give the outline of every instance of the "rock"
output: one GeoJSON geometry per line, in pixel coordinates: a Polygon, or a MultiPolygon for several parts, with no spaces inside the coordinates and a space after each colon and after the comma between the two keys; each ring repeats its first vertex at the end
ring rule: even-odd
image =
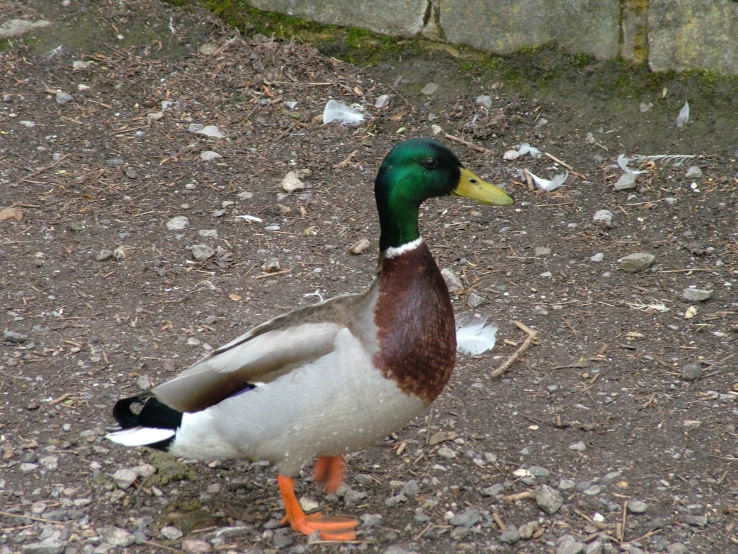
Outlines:
{"type": "Polygon", "coordinates": [[[286,192],[290,193],[301,190],[305,189],[305,184],[299,179],[296,172],[289,172],[284,178],[281,184],[281,188],[286,192]]]}
{"type": "Polygon", "coordinates": [[[682,297],[685,300],[691,302],[702,302],[710,299],[713,295],[713,291],[711,290],[700,289],[688,287],[683,290],[682,297]]]}
{"type": "Polygon", "coordinates": [[[637,188],[636,181],[636,174],[630,173],[623,173],[613,186],[616,191],[631,190],[637,188]]]}
{"type": "Polygon", "coordinates": [[[279,550],[285,548],[289,547],[293,543],[294,539],[294,532],[288,527],[284,528],[275,529],[272,538],[272,542],[273,546],[279,550]]]}
{"type": "Polygon", "coordinates": [[[127,547],[135,542],[135,537],[131,533],[124,529],[112,526],[108,526],[100,529],[99,532],[100,537],[106,542],[112,546],[117,547],[127,547]]]}
{"type": "Polygon", "coordinates": [[[547,256],[551,254],[552,252],[551,248],[547,247],[536,247],[534,250],[534,256],[539,257],[547,256]]]}
{"type": "Polygon", "coordinates": [[[437,455],[443,458],[448,459],[452,459],[456,457],[456,453],[453,450],[446,446],[442,446],[437,452],[437,455]]]}
{"type": "Polygon", "coordinates": [[[470,507],[460,514],[454,515],[449,521],[450,524],[456,527],[463,527],[470,528],[480,521],[481,517],[481,513],[476,508],[470,507]]]}
{"type": "Polygon", "coordinates": [[[109,249],[101,249],[96,256],[96,260],[99,261],[106,261],[112,259],[114,255],[113,251],[109,249]]]}
{"type": "Polygon", "coordinates": [[[416,480],[412,479],[407,482],[400,490],[400,494],[404,495],[411,498],[415,497],[420,492],[420,488],[416,480]]]}
{"type": "Polygon", "coordinates": [[[59,105],[63,105],[73,101],[73,96],[65,92],[58,92],[56,95],[55,99],[56,101],[59,105]]]}
{"type": "Polygon", "coordinates": [[[203,540],[195,539],[188,539],[181,542],[181,549],[190,554],[204,554],[208,553],[212,551],[211,545],[207,542],[203,540]]]}
{"type": "Polygon", "coordinates": [[[503,155],[503,159],[507,161],[512,161],[517,159],[520,157],[520,153],[516,150],[507,150],[509,151],[505,151],[503,155]]]}
{"type": "Polygon", "coordinates": [[[390,95],[386,94],[385,94],[378,96],[375,102],[375,108],[380,109],[382,109],[388,106],[389,104],[390,99],[390,95]]]}
{"type": "Polygon", "coordinates": [[[703,373],[702,367],[698,364],[687,364],[681,368],[681,374],[683,379],[687,381],[693,381],[701,377],[703,373]]]}
{"type": "Polygon", "coordinates": [[[191,252],[194,259],[199,262],[203,262],[209,259],[215,255],[215,250],[211,247],[207,245],[203,244],[196,244],[189,247],[191,252]]]}
{"type": "Polygon", "coordinates": [[[177,528],[173,526],[166,526],[161,528],[160,532],[163,537],[169,540],[177,540],[183,536],[183,533],[177,528]]]}
{"type": "Polygon", "coordinates": [[[690,554],[687,546],[680,542],[676,542],[667,546],[667,554],[690,554]]]}
{"type": "Polygon", "coordinates": [[[556,513],[559,510],[563,503],[563,497],[558,491],[549,486],[544,484],[539,487],[536,492],[536,501],[539,508],[549,515],[556,513]]]}
{"type": "Polygon", "coordinates": [[[349,253],[356,255],[362,254],[364,252],[369,249],[370,245],[371,245],[369,239],[363,238],[353,244],[349,249],[349,253]]]}
{"type": "Polygon", "coordinates": [[[364,514],[360,516],[362,522],[361,527],[364,529],[368,529],[374,527],[380,523],[382,519],[382,515],[378,514],[364,514]]]}
{"type": "Polygon", "coordinates": [[[268,273],[275,273],[281,270],[281,266],[279,260],[276,258],[270,258],[266,260],[262,266],[262,270],[268,273]]]}
{"type": "Polygon", "coordinates": [[[538,528],[540,524],[536,521],[530,521],[527,523],[523,523],[518,529],[518,533],[521,539],[527,539],[531,538],[538,528]]]}
{"type": "Polygon", "coordinates": [[[450,293],[459,293],[465,289],[461,280],[455,273],[452,269],[448,268],[444,268],[441,272],[442,275],[450,293]]]}
{"type": "Polygon", "coordinates": [[[23,546],[22,551],[23,554],[60,554],[65,551],[67,543],[54,536],[50,536],[39,542],[27,544],[23,546]]]}
{"type": "Polygon", "coordinates": [[[693,166],[689,167],[686,173],[685,177],[689,179],[694,178],[700,178],[703,174],[701,169],[697,166],[693,166]]]}
{"type": "Polygon", "coordinates": [[[135,470],[128,468],[123,468],[118,470],[113,474],[113,478],[117,486],[122,489],[126,489],[130,487],[137,478],[139,476],[135,470]]]}
{"type": "Polygon", "coordinates": [[[585,554],[602,554],[604,550],[604,546],[602,542],[597,540],[587,545],[585,550],[585,554]]]}
{"type": "Polygon", "coordinates": [[[46,470],[53,470],[57,469],[58,465],[58,456],[54,455],[47,456],[39,458],[39,462],[46,470]]]}
{"type": "Polygon", "coordinates": [[[708,525],[708,519],[706,515],[688,515],[684,517],[684,522],[691,526],[703,528],[708,525]]]}
{"type": "Polygon", "coordinates": [[[642,501],[638,500],[629,500],[627,507],[629,512],[636,514],[645,513],[648,507],[646,503],[642,501]]]}
{"type": "Polygon", "coordinates": [[[34,29],[48,26],[52,24],[50,21],[44,20],[35,20],[35,21],[24,19],[11,19],[4,22],[0,27],[0,40],[3,40],[28,33],[29,32],[34,29]]]}
{"type": "Polygon", "coordinates": [[[609,210],[604,209],[596,211],[593,217],[593,222],[598,225],[606,228],[612,227],[613,213],[609,210]]]}
{"type": "Polygon", "coordinates": [[[363,491],[353,490],[355,489],[349,489],[344,495],[344,501],[346,505],[355,505],[368,497],[368,493],[363,491]]]}
{"type": "Polygon", "coordinates": [[[586,445],[583,441],[579,441],[579,442],[574,443],[569,446],[569,450],[582,452],[586,450],[586,445]]]}
{"type": "Polygon", "coordinates": [[[189,219],[185,216],[177,216],[170,219],[166,224],[167,229],[177,231],[183,230],[189,226],[189,219]]]}
{"type": "Polygon", "coordinates": [[[477,308],[486,302],[486,298],[474,292],[472,292],[468,295],[467,300],[473,308],[477,308]]]}
{"type": "Polygon", "coordinates": [[[217,159],[222,158],[222,155],[214,151],[204,151],[200,153],[200,159],[205,162],[217,159]]]}
{"type": "Polygon", "coordinates": [[[503,496],[505,489],[502,484],[498,484],[479,490],[482,496],[499,498],[503,496]]]}
{"type": "Polygon", "coordinates": [[[596,485],[592,485],[583,491],[584,494],[588,496],[596,496],[600,494],[602,490],[600,486],[596,485]]]}
{"type": "Polygon", "coordinates": [[[425,95],[427,96],[431,96],[436,93],[439,87],[437,84],[431,82],[427,84],[422,88],[420,92],[425,95]]]}
{"type": "Polygon", "coordinates": [[[19,208],[13,207],[8,207],[0,210],[0,221],[8,221],[21,222],[23,218],[23,212],[19,208]]]}
{"type": "Polygon", "coordinates": [[[528,469],[531,475],[537,478],[545,478],[550,476],[550,471],[542,466],[532,465],[528,469]]]}
{"type": "Polygon", "coordinates": [[[407,501],[407,497],[402,494],[397,494],[397,495],[389,497],[385,499],[385,505],[389,507],[393,507],[399,504],[407,501]]]}
{"type": "Polygon", "coordinates": [[[509,544],[513,544],[517,542],[522,538],[520,533],[518,529],[513,526],[510,526],[498,536],[498,541],[509,544]]]}
{"type": "Polygon", "coordinates": [[[610,472],[605,475],[602,479],[602,483],[608,484],[614,482],[622,476],[622,471],[613,471],[615,472],[610,472]]]}
{"type": "Polygon", "coordinates": [[[3,334],[4,340],[8,342],[20,344],[21,343],[25,343],[28,339],[28,335],[21,333],[13,331],[6,330],[3,334]]]}
{"type": "Polygon", "coordinates": [[[579,554],[585,549],[586,545],[584,543],[577,541],[572,535],[564,535],[557,540],[557,545],[555,550],[555,554],[579,554]]]}
{"type": "Polygon", "coordinates": [[[626,256],[620,259],[621,267],[625,272],[634,273],[643,271],[651,267],[655,259],[654,255],[647,253],[635,253],[626,256]]]}

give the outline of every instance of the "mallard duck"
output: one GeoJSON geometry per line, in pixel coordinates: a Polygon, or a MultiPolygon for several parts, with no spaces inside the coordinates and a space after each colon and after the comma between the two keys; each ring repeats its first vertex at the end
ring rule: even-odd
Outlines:
{"type": "Polygon", "coordinates": [[[294,478],[305,464],[316,458],[315,479],[333,492],[343,483],[343,455],[374,443],[397,430],[429,406],[448,382],[455,364],[456,343],[454,315],[447,287],[418,227],[419,206],[427,198],[454,195],[475,199],[487,205],[513,205],[510,195],[472,174],[446,145],[427,139],[411,139],[399,143],[386,155],[374,184],[381,232],[378,277],[365,293],[339,296],[272,319],[219,348],[176,377],[140,395],[118,401],[112,413],[122,429],[107,435],[110,440],[128,446],[150,446],[182,457],[211,460],[241,458],[267,460],[278,468],[278,484],[286,511],[284,523],[309,536],[318,529],[325,540],[354,540],[357,519],[304,513],[295,495],[294,478]],[[131,411],[132,404],[143,404],[138,414],[131,411]]]}

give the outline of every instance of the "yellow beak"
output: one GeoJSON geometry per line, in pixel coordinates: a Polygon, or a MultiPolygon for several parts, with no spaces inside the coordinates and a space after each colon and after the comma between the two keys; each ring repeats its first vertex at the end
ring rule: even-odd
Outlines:
{"type": "Polygon", "coordinates": [[[465,168],[461,170],[461,176],[459,184],[451,193],[453,195],[474,199],[484,204],[500,206],[508,206],[514,204],[514,200],[511,196],[501,189],[481,179],[469,170],[465,168]]]}

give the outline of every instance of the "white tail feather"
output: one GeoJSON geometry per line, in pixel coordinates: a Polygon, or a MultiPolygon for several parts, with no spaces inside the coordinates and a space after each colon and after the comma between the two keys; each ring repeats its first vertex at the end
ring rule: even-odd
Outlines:
{"type": "Polygon", "coordinates": [[[112,441],[128,447],[139,446],[144,446],[165,440],[174,436],[176,431],[172,429],[166,429],[142,427],[136,427],[107,434],[106,438],[112,441]]]}

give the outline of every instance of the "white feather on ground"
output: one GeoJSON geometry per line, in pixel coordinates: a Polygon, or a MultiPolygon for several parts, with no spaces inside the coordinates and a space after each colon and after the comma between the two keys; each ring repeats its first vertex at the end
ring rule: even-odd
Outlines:
{"type": "Polygon", "coordinates": [[[568,172],[558,174],[551,180],[544,179],[539,177],[528,171],[528,173],[536,184],[542,189],[548,192],[552,191],[564,185],[568,177],[568,172]]]}
{"type": "Polygon", "coordinates": [[[458,328],[456,333],[457,343],[457,351],[463,354],[474,356],[482,354],[494,348],[496,341],[496,335],[498,328],[493,325],[485,326],[488,318],[484,318],[476,322],[458,328]]]}
{"type": "Polygon", "coordinates": [[[336,120],[341,124],[358,124],[362,122],[365,116],[357,110],[347,106],[344,104],[333,100],[329,100],[324,108],[323,119],[323,123],[326,124],[336,120]]]}
{"type": "Polygon", "coordinates": [[[142,427],[137,427],[110,433],[105,437],[110,440],[128,447],[137,446],[142,446],[151,444],[165,440],[175,435],[175,429],[166,429],[142,427]]]}

